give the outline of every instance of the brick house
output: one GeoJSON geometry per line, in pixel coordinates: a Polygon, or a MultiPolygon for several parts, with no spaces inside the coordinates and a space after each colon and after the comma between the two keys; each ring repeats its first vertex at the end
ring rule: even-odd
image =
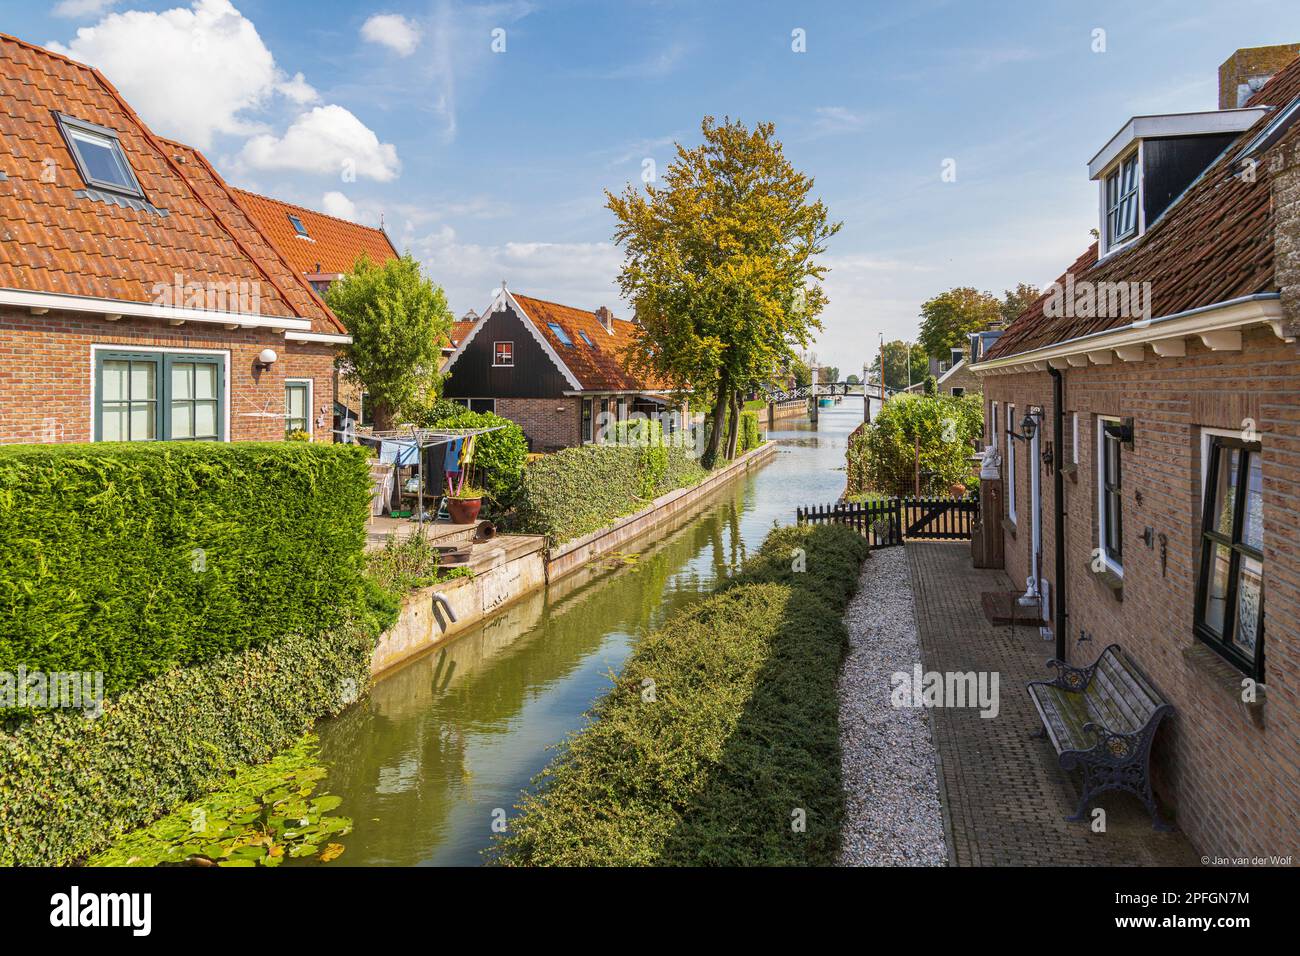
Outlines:
{"type": "Polygon", "coordinates": [[[0,409],[0,443],[103,440],[281,440],[289,429],[303,429],[320,441],[330,437],[335,352],[347,333],[310,285],[264,235],[234,192],[197,151],[154,135],[104,77],[88,66],[0,34],[0,409]]]}
{"type": "Polygon", "coordinates": [[[604,307],[592,312],[511,293],[503,286],[494,301],[467,329],[456,329],[460,341],[447,364],[443,394],[477,411],[490,411],[519,423],[533,451],[551,451],[600,440],[600,422],[621,421],[636,413],[652,415],[678,410],[669,392],[625,370],[620,356],[637,336],[638,324],[615,317],[604,307]]]}
{"type": "MultiPolygon", "coordinates": [[[[377,265],[400,256],[384,229],[365,226],[304,207],[235,188],[235,195],[243,208],[299,276],[304,278],[319,295],[324,296],[332,283],[342,278],[364,254],[377,265]]],[[[363,422],[367,419],[366,395],[360,387],[336,370],[334,382],[336,398],[335,419],[346,417],[363,422]]]]}
{"type": "Polygon", "coordinates": [[[1200,852],[1229,856],[1293,854],[1300,841],[1300,415],[1300,44],[1240,51],[1221,68],[1219,111],[1131,118],[1088,166],[1099,189],[1099,239],[972,366],[983,379],[987,442],[1000,472],[1006,570],[1026,588],[1020,603],[1039,611],[1061,657],[1086,664],[1113,641],[1133,656],[1178,710],[1156,738],[1156,790],[1200,852]]]}

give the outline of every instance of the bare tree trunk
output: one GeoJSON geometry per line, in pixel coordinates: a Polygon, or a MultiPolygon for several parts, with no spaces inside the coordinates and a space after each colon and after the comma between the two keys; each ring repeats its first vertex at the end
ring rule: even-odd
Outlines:
{"type": "Polygon", "coordinates": [[[726,458],[733,461],[736,456],[740,410],[739,393],[732,391],[729,401],[729,411],[730,419],[726,447],[726,458]]]}
{"type": "Polygon", "coordinates": [[[395,411],[386,403],[376,402],[372,404],[372,419],[374,431],[392,430],[395,417],[395,411]]]}
{"type": "Polygon", "coordinates": [[[725,418],[730,392],[730,382],[729,373],[724,369],[720,376],[715,403],[711,413],[712,425],[706,449],[700,461],[705,469],[712,469],[717,461],[723,430],[725,426],[725,418]]]}

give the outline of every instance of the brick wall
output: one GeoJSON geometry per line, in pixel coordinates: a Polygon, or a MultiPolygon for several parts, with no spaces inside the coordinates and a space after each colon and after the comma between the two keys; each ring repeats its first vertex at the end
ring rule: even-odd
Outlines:
{"type": "Polygon", "coordinates": [[[52,313],[36,317],[23,310],[0,309],[0,443],[91,441],[93,437],[92,408],[94,382],[91,345],[229,351],[230,405],[226,412],[231,440],[279,440],[284,438],[284,382],[287,377],[312,379],[312,429],[315,440],[330,441],[334,395],[333,376],[334,351],[328,344],[287,342],[282,333],[261,329],[226,331],[220,326],[194,323],[173,327],[156,320],[124,319],[111,323],[98,316],[52,313]],[[280,358],[267,372],[257,372],[252,368],[260,351],[270,346],[280,358]]]}
{"type": "MultiPolygon", "coordinates": [[[[1293,854],[1300,845],[1300,595],[1300,349],[1262,326],[1245,332],[1240,352],[1212,352],[1189,339],[1186,357],[1157,359],[1148,348],[1146,361],[1065,370],[1066,458],[1072,457],[1070,412],[1079,413],[1078,474],[1065,478],[1068,657],[1075,663],[1090,662],[1108,643],[1119,642],[1140,664],[1178,709],[1156,740],[1157,791],[1176,809],[1177,822],[1201,852],[1228,856],[1293,854]],[[1243,674],[1209,651],[1192,635],[1201,507],[1201,428],[1241,430],[1252,418],[1263,448],[1266,704],[1252,711],[1240,702],[1243,674]],[[1135,422],[1135,446],[1123,452],[1124,569],[1120,598],[1089,569],[1097,542],[1096,415],[1131,416],[1135,422]],[[1146,526],[1167,537],[1167,567],[1162,575],[1159,543],[1149,550],[1139,538],[1146,526]],[[1092,633],[1092,643],[1076,644],[1081,628],[1092,633]]],[[[1031,403],[1045,407],[1044,441],[1051,439],[1052,381],[1046,372],[984,378],[985,407],[997,400],[1005,470],[1005,406],[1015,403],[1017,425],[1031,403]]],[[[1018,584],[1026,579],[1030,559],[1029,456],[1019,441],[1016,480],[1020,523],[1006,538],[1007,571],[1018,584]]],[[[1042,469],[1044,576],[1055,585],[1052,477],[1042,469]]]]}
{"type": "Polygon", "coordinates": [[[515,398],[500,398],[496,400],[496,413],[519,424],[528,440],[531,451],[538,452],[552,451],[581,444],[580,431],[580,419],[581,399],[574,397],[560,397],[551,399],[515,398]]]}

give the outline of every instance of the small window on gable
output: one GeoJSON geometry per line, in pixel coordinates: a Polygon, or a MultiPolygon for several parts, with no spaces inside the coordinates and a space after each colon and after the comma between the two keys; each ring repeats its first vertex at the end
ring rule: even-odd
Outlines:
{"type": "Polygon", "coordinates": [[[571,348],[574,343],[562,327],[557,323],[548,323],[548,327],[562,344],[571,348]]]}
{"type": "Polygon", "coordinates": [[[310,238],[308,231],[300,218],[289,213],[288,218],[295,231],[296,235],[305,238],[310,238]]]}
{"type": "Polygon", "coordinates": [[[513,342],[509,341],[498,341],[494,343],[494,366],[502,367],[507,366],[513,366],[513,342]]]}
{"type": "Polygon", "coordinates": [[[1120,163],[1105,179],[1106,227],[1106,245],[1109,250],[1135,237],[1138,231],[1138,171],[1139,157],[1136,151],[1120,163]]]}
{"type": "Polygon", "coordinates": [[[88,187],[99,188],[142,199],[143,194],[123,151],[117,135],[113,130],[61,114],[55,115],[83,180],[88,187]]]}

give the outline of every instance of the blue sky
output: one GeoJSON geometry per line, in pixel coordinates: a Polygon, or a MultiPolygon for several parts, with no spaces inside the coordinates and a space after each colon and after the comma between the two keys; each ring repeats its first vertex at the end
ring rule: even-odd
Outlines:
{"type": "Polygon", "coordinates": [[[454,312],[483,308],[503,277],[517,291],[592,309],[603,303],[626,315],[614,284],[621,259],[601,191],[639,180],[645,160],[671,162],[673,141],[694,143],[704,114],[774,122],[791,161],[816,179],[816,191],[844,225],[827,254],[830,303],[816,351],[825,363],[857,369],[875,347],[878,335],[912,338],[921,301],[956,284],[998,291],[1023,280],[1046,285],[1086,247],[1096,216],[1096,187],[1087,180],[1085,163],[1130,115],[1214,108],[1218,65],[1239,47],[1300,41],[1300,5],[1293,0],[1070,2],[868,2],[850,3],[507,0],[503,2],[284,0],[0,0],[0,29],[99,65],[155,130],[201,147],[233,184],[374,224],[381,218],[400,248],[409,248],[447,291],[454,312]],[[804,30],[806,52],[791,49],[795,29],[804,30]],[[945,160],[955,160],[955,182],[942,179],[945,160]],[[1096,30],[1104,31],[1105,52],[1094,52],[1096,30]]]}

